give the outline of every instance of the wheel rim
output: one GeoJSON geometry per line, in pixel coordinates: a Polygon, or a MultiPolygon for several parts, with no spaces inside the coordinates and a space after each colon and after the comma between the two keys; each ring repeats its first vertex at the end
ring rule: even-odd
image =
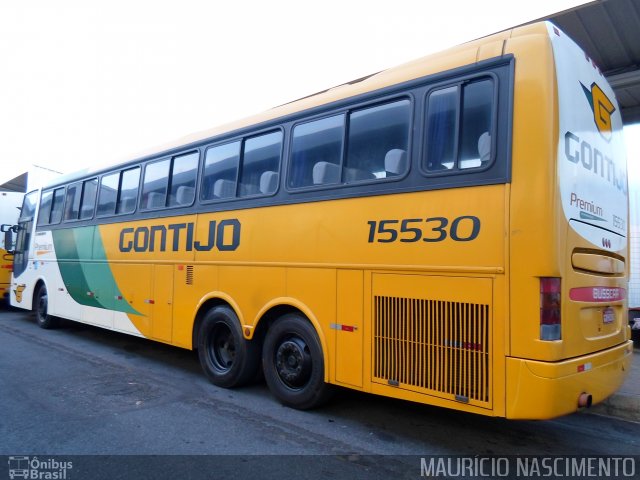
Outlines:
{"type": "Polygon", "coordinates": [[[311,377],[312,367],[312,359],[310,351],[305,341],[301,337],[294,336],[285,339],[281,342],[276,351],[275,359],[276,363],[276,370],[281,381],[287,386],[292,389],[299,389],[305,386],[311,377]]]}
{"type": "Polygon", "coordinates": [[[212,363],[215,369],[221,372],[226,372],[230,370],[234,362],[236,353],[234,338],[232,333],[228,326],[221,324],[217,324],[212,330],[210,336],[210,344],[209,355],[212,363]]]}

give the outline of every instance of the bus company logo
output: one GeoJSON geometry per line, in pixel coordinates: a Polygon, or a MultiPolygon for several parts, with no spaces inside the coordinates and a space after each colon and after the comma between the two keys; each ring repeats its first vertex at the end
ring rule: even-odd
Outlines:
{"type": "Polygon", "coordinates": [[[602,238],[602,245],[605,249],[606,248],[610,249],[612,244],[611,245],[611,240],[608,238],[602,238]]]}
{"type": "Polygon", "coordinates": [[[611,101],[600,87],[594,82],[592,83],[590,88],[588,88],[580,82],[583,91],[589,103],[593,114],[593,118],[597,128],[601,135],[607,142],[610,141],[612,134],[611,115],[616,109],[611,101]]]}
{"type": "Polygon", "coordinates": [[[51,458],[45,460],[41,460],[37,457],[21,456],[9,456],[8,460],[9,478],[12,480],[16,478],[46,480],[65,480],[69,478],[68,471],[72,469],[73,465],[71,461],[61,461],[51,458]]]}

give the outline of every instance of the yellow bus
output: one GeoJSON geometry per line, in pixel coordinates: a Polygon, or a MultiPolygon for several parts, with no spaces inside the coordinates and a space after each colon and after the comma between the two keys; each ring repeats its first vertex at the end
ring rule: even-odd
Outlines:
{"type": "Polygon", "coordinates": [[[628,196],[621,116],[612,91],[597,67],[572,40],[549,22],[509,30],[289,103],[243,121],[198,134],[108,169],[84,169],[27,195],[19,224],[11,304],[35,311],[39,325],[48,329],[61,317],[197,351],[205,373],[216,386],[237,387],[253,380],[262,368],[269,390],[285,405],[304,410],[322,404],[335,386],[485,415],[534,419],[552,418],[604,400],[621,385],[631,364],[632,345],[626,320],[628,196]]]}
{"type": "Polygon", "coordinates": [[[11,279],[11,274],[13,266],[13,258],[12,254],[15,235],[15,225],[19,216],[21,206],[23,201],[24,193],[11,191],[0,191],[0,222],[1,226],[0,230],[2,234],[0,237],[0,301],[8,304],[11,279]]]}

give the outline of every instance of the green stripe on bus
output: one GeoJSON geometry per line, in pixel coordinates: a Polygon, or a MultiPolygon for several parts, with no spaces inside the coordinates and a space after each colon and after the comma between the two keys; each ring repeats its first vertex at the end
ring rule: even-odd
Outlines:
{"type": "Polygon", "coordinates": [[[127,301],[116,301],[117,296],[123,296],[119,289],[107,260],[101,236],[98,228],[91,226],[71,229],[56,230],[52,232],[55,249],[63,282],[72,298],[78,303],[83,305],[140,315],[127,301]]]}

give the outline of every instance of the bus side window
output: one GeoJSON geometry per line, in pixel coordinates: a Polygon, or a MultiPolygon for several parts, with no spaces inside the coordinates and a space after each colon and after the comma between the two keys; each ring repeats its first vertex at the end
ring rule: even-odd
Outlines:
{"type": "Polygon", "coordinates": [[[343,148],[344,124],[345,118],[344,113],[306,123],[296,125],[293,130],[292,149],[288,180],[288,187],[297,188],[329,183],[336,183],[340,181],[340,167],[343,148]],[[338,168],[336,176],[336,167],[338,168]]]}
{"type": "Polygon", "coordinates": [[[81,188],[82,184],[79,182],[68,186],[66,195],[64,217],[64,221],[73,220],[77,220],[79,212],[80,206],[81,192],[81,188]]]}
{"type": "Polygon", "coordinates": [[[433,172],[452,169],[455,162],[456,121],[458,98],[458,85],[434,91],[429,96],[427,110],[427,156],[427,171],[433,172]]]}
{"type": "Polygon", "coordinates": [[[116,208],[116,213],[120,214],[133,212],[135,210],[138,194],[140,175],[140,167],[136,167],[129,169],[122,172],[119,196],[116,208]]]}
{"type": "Polygon", "coordinates": [[[119,172],[109,174],[102,177],[98,196],[98,205],[96,215],[100,216],[107,215],[111,215],[115,213],[115,209],[119,180],[119,172]]]}
{"type": "Polygon", "coordinates": [[[391,150],[398,149],[406,152],[408,148],[411,114],[411,104],[408,99],[398,101],[366,108],[352,112],[349,117],[349,135],[344,172],[344,181],[348,183],[379,178],[386,178],[387,170],[385,165],[387,153],[391,150]]]}
{"type": "Polygon", "coordinates": [[[234,197],[236,189],[236,182],[240,152],[240,140],[235,142],[214,146],[207,149],[205,157],[203,176],[201,190],[201,200],[206,201],[234,197]]]}
{"type": "Polygon", "coordinates": [[[494,81],[487,77],[432,91],[427,98],[426,171],[434,173],[445,170],[462,170],[486,167],[492,161],[492,127],[494,104],[494,81]]]}
{"type": "Polygon", "coordinates": [[[47,191],[43,191],[41,197],[37,223],[38,226],[48,224],[49,222],[50,215],[52,203],[53,192],[51,190],[47,191]]]}
{"type": "Polygon", "coordinates": [[[169,206],[183,206],[192,204],[195,196],[195,187],[197,175],[199,156],[199,152],[192,152],[187,154],[174,157],[172,163],[169,198],[169,206]]]}
{"type": "Polygon", "coordinates": [[[94,212],[96,200],[96,196],[98,183],[97,178],[92,178],[94,179],[87,180],[83,183],[83,187],[81,204],[80,211],[80,220],[88,219],[92,218],[94,212]]]}
{"type": "Polygon", "coordinates": [[[145,168],[142,192],[142,200],[141,205],[143,209],[154,209],[161,208],[165,206],[169,178],[170,160],[166,159],[147,164],[145,168]]]}
{"type": "Polygon", "coordinates": [[[59,223],[62,219],[63,213],[63,209],[65,194],[65,187],[54,189],[51,211],[50,224],[55,224],[59,223]]]}
{"type": "Polygon", "coordinates": [[[494,90],[493,80],[484,79],[466,84],[463,89],[462,115],[460,136],[461,140],[459,163],[459,169],[482,167],[491,161],[491,131],[494,90]]]}
{"type": "Polygon", "coordinates": [[[263,193],[260,188],[263,173],[279,171],[280,155],[281,157],[283,135],[282,131],[277,131],[249,138],[245,140],[241,162],[239,181],[239,196],[245,196],[254,195],[263,193]]]}

